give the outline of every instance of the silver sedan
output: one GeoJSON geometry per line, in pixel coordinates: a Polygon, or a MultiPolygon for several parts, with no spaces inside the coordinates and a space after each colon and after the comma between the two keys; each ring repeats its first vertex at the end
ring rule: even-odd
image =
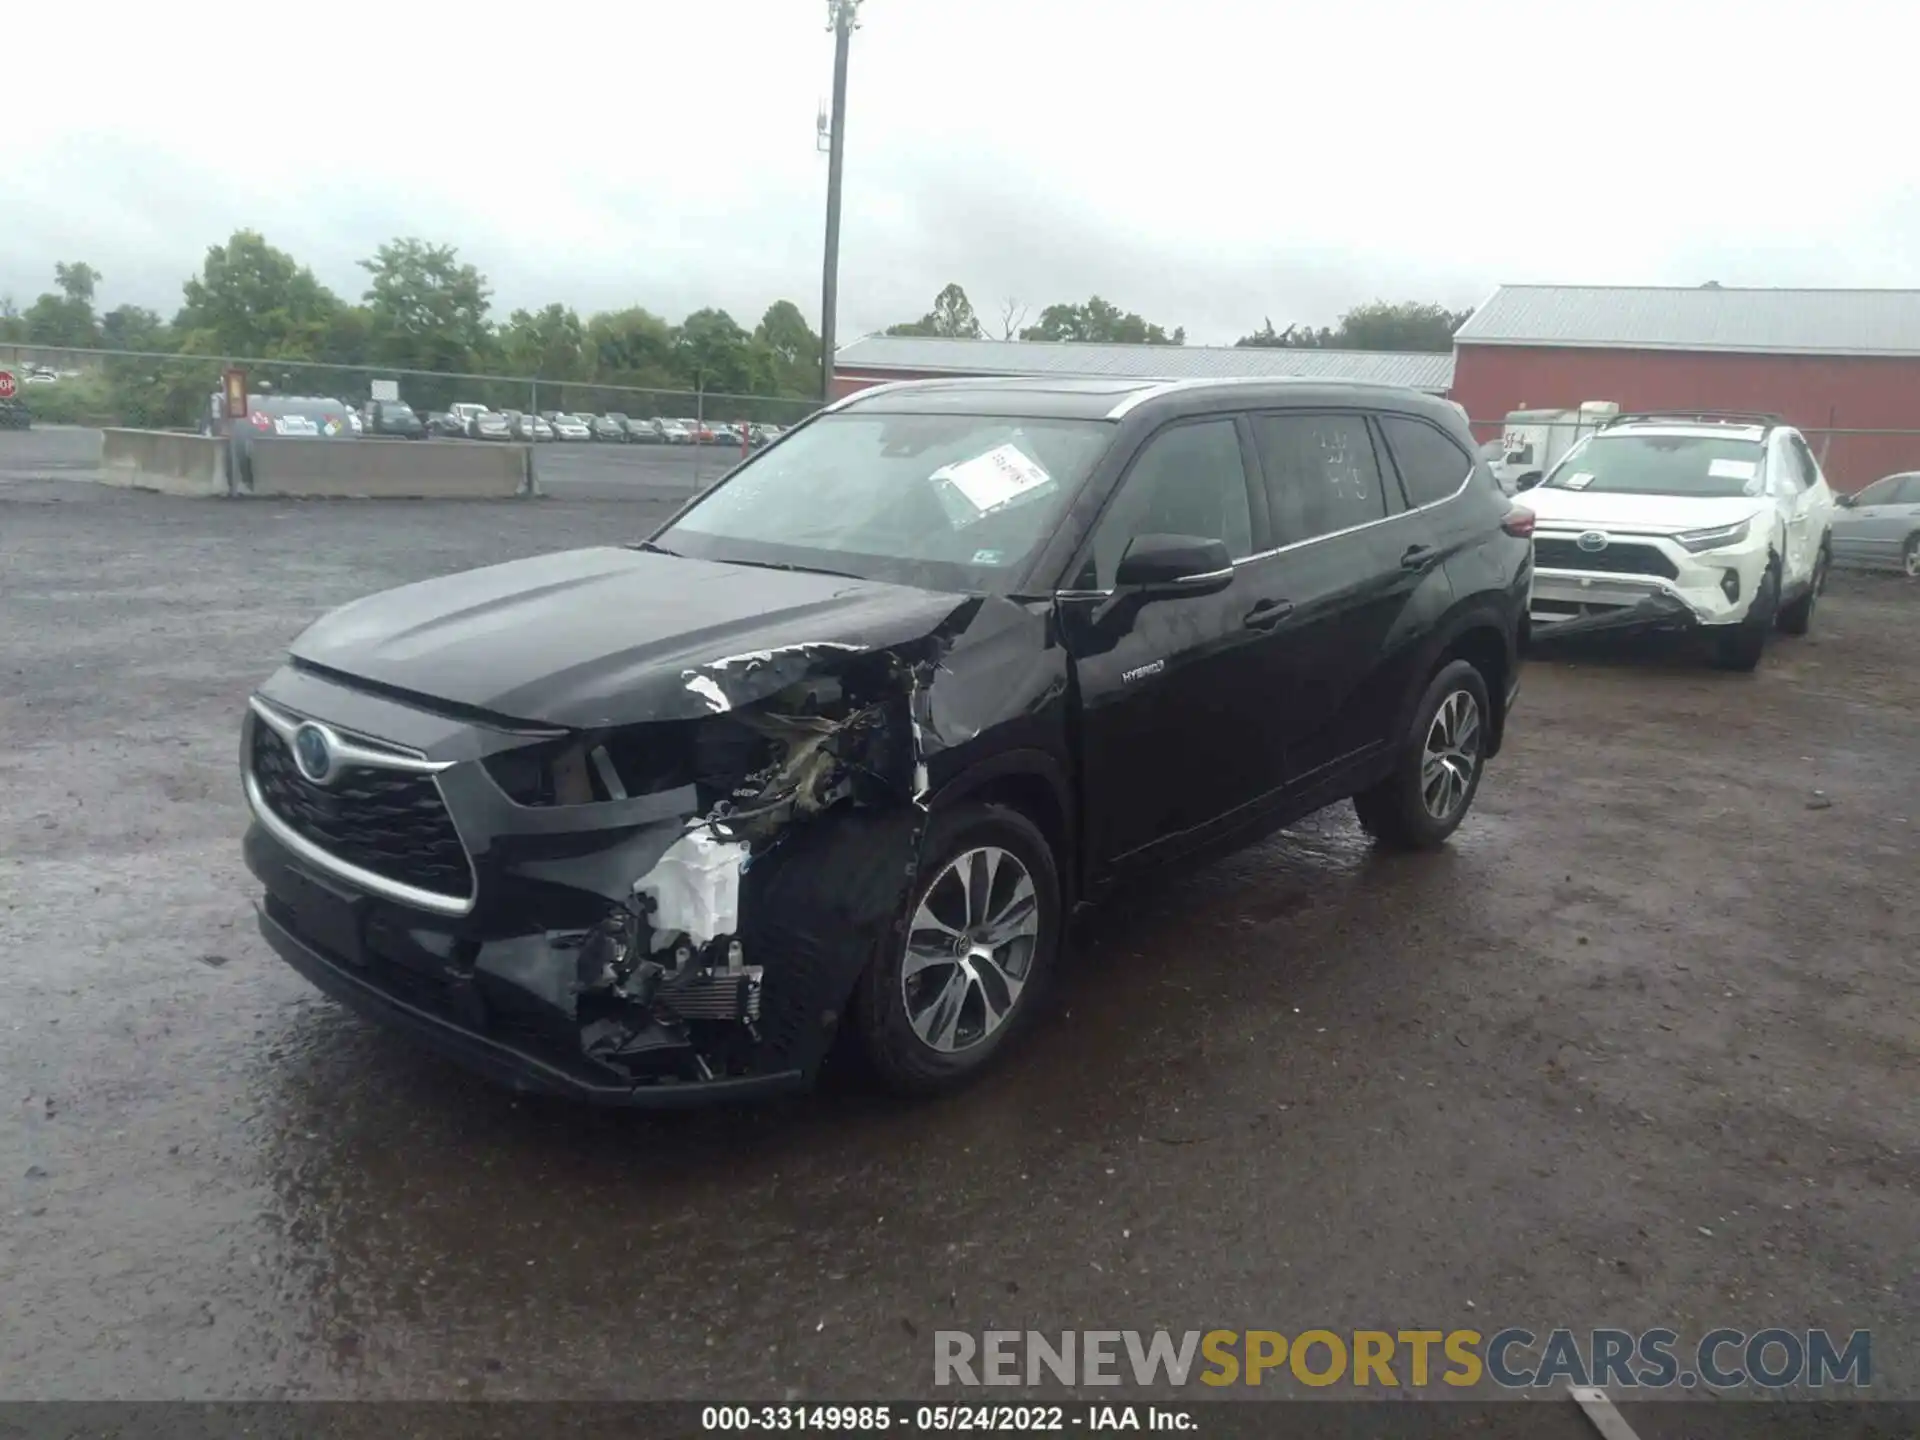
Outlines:
{"type": "Polygon", "coordinates": [[[1920,472],[1904,472],[1883,478],[1854,495],[1841,497],[1833,518],[1831,534],[1833,558],[1837,564],[1900,569],[1908,576],[1920,578],[1920,472]]]}

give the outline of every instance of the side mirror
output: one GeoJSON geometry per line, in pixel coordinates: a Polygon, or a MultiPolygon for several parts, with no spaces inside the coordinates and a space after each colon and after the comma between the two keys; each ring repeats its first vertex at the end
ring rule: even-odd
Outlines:
{"type": "Polygon", "coordinates": [[[1116,589],[1162,594],[1206,594],[1225,588],[1233,578],[1232,559],[1223,541],[1187,535],[1146,534],[1135,537],[1121,558],[1116,575],[1116,589]]]}
{"type": "Polygon", "coordinates": [[[1535,473],[1518,478],[1515,488],[1516,493],[1527,491],[1537,486],[1541,483],[1543,476],[1535,473]]]}
{"type": "Polygon", "coordinates": [[[1853,494],[1839,494],[1835,498],[1838,505],[1844,508],[1854,508],[1857,504],[1857,496],[1853,494]]]}

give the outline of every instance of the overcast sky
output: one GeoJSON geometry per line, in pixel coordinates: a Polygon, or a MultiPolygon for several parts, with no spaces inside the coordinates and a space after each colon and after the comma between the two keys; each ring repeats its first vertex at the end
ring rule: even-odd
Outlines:
{"type": "MultiPolygon", "coordinates": [[[[1229,342],[1262,321],[1322,323],[1374,297],[1474,305],[1504,281],[1920,287],[1920,180],[1912,81],[1920,25],[1903,4],[1657,3],[1191,0],[865,0],[851,65],[840,323],[842,339],[920,314],[947,280],[962,282],[990,326],[1010,297],[1031,308],[1096,293],[1203,342],[1229,342]]],[[[105,274],[102,308],[130,300],[171,314],[207,245],[253,226],[350,297],[364,288],[353,262],[400,233],[454,244],[492,280],[498,312],[560,300],[584,312],[639,303],[670,317],[716,303],[750,325],[773,298],[792,297],[817,325],[826,159],[815,151],[814,115],[832,77],[825,0],[549,0],[538,5],[133,6],[14,5],[0,26],[10,56],[0,114],[0,292],[23,306],[50,284],[56,259],[87,259],[105,274]]]]}

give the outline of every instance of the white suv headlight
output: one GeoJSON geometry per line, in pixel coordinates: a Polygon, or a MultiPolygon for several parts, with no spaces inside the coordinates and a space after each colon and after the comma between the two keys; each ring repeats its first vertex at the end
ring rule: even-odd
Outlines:
{"type": "Polygon", "coordinates": [[[1731,525],[1680,533],[1673,536],[1675,542],[1691,553],[1698,553],[1737,545],[1746,540],[1750,532],[1751,519],[1731,525]]]}

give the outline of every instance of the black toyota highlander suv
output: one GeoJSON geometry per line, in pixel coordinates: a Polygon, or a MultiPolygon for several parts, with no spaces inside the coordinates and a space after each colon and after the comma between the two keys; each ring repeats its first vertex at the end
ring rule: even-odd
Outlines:
{"type": "Polygon", "coordinates": [[[1349,796],[1366,830],[1391,847],[1436,847],[1460,824],[1504,735],[1531,575],[1530,514],[1502,497],[1454,406],[1413,392],[1351,383],[948,380],[874,388],[832,406],[747,460],[642,543],[552,554],[414,584],[352,603],[313,624],[250,703],[242,735],[248,863],[265,888],[259,925],[277,952],[326,992],[509,1084],[625,1103],[666,1106],[805,1084],[844,1022],[896,1088],[938,1091],[979,1072],[1031,1018],[1071,910],[1143,871],[1239,845],[1349,796]]]}

